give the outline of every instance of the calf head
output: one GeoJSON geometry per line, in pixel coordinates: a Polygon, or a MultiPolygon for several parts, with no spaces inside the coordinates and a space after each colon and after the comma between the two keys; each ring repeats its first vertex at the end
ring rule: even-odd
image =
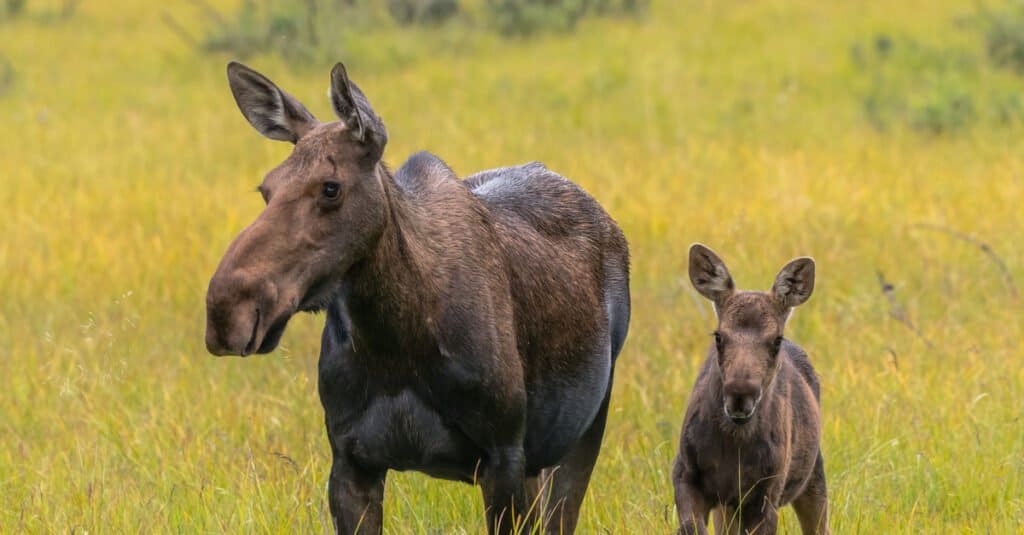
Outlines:
{"type": "Polygon", "coordinates": [[[722,380],[722,403],[725,414],[733,422],[740,425],[752,420],[762,396],[769,387],[777,372],[785,324],[793,308],[807,300],[813,291],[815,270],[814,260],[806,257],[796,259],[786,264],[778,274],[770,292],[736,290],[733,280],[723,261],[711,250],[700,244],[693,244],[689,253],[689,276],[696,290],[714,304],[718,322],[714,335],[718,367],[722,380]]]}
{"type": "Polygon", "coordinates": [[[329,97],[339,121],[321,124],[301,103],[258,72],[233,61],[227,68],[228,81],[238,107],[252,126],[267,138],[294,143],[292,154],[266,176],[258,188],[266,204],[264,211],[230,245],[211,280],[208,288],[206,346],[215,355],[266,353],[275,348],[290,317],[298,310],[313,311],[322,309],[339,290],[343,273],[367,253],[381,234],[387,219],[387,196],[378,166],[387,140],[385,127],[357,86],[348,79],[344,66],[339,63],[332,69],[329,97]]]}

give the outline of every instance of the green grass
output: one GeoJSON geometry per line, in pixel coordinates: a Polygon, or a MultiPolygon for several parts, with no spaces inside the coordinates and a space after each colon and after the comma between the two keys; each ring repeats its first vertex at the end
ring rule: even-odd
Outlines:
{"type": "MultiPolygon", "coordinates": [[[[911,36],[923,44],[982,48],[981,39],[952,22],[974,8],[967,2],[843,3],[771,0],[757,3],[656,2],[643,22],[587,20],[575,34],[507,42],[477,31],[384,29],[352,41],[346,63],[388,125],[392,141],[385,156],[394,166],[418,148],[437,152],[460,173],[536,159],[587,187],[621,223],[632,245],[634,318],[618,368],[608,433],[584,507],[580,533],[666,533],[675,525],[669,476],[684,405],[714,323],[709,308],[688,285],[685,255],[690,242],[701,241],[721,252],[742,287],[766,288],[782,263],[797,255],[813,255],[819,267],[816,294],[796,314],[787,333],[807,348],[823,380],[825,453],[834,533],[1013,533],[1024,524],[1024,327],[1020,306],[995,263],[974,245],[916,224],[936,224],[983,239],[1005,262],[1018,286],[1023,285],[1024,128],[983,122],[948,136],[931,136],[898,126],[879,133],[862,114],[861,99],[870,81],[850,62],[850,47],[881,32],[911,36]],[[891,316],[875,272],[882,271],[921,337],[891,316]]],[[[239,115],[226,85],[223,57],[197,54],[161,22],[161,9],[140,2],[84,1],[67,21],[46,18],[46,2],[29,2],[22,18],[0,24],[0,53],[15,67],[15,82],[0,99],[0,378],[0,532],[151,533],[322,532],[330,523],[324,494],[330,459],[314,376],[322,317],[296,317],[275,354],[243,360],[212,358],[203,349],[205,286],[227,244],[263,207],[253,187],[290,149],[258,137],[239,115]]],[[[412,474],[391,474],[385,506],[388,533],[478,533],[485,527],[478,489],[412,474]]],[[[249,60],[325,119],[328,64],[291,68],[273,56],[249,60]]],[[[1023,80],[982,66],[959,82],[979,91],[1018,86],[1023,80]]],[[[196,15],[190,3],[165,8],[181,21],[196,15]]],[[[786,534],[799,531],[789,511],[781,520],[786,534]]]]}

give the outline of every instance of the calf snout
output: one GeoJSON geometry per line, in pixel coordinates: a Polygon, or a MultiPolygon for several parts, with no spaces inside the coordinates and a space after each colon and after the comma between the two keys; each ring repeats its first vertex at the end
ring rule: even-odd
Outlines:
{"type": "Polygon", "coordinates": [[[762,393],[760,384],[752,381],[731,381],[724,384],[723,388],[724,400],[724,409],[726,416],[735,423],[742,424],[750,420],[754,414],[762,393]]]}

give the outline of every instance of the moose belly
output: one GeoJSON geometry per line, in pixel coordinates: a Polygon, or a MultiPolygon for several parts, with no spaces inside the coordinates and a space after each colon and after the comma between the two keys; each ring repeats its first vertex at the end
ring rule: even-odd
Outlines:
{"type": "Polygon", "coordinates": [[[532,476],[541,469],[556,465],[565,457],[591,425],[607,394],[611,369],[610,357],[606,363],[594,365],[587,370],[578,371],[556,383],[550,382],[536,386],[530,391],[528,400],[529,414],[524,447],[527,459],[527,470],[532,476]]]}
{"type": "Polygon", "coordinates": [[[367,409],[348,431],[344,440],[349,446],[350,455],[359,463],[365,466],[398,470],[416,470],[438,478],[471,482],[483,453],[460,431],[446,425],[439,414],[426,404],[412,391],[406,390],[396,395],[377,397],[371,401],[367,409]]]}

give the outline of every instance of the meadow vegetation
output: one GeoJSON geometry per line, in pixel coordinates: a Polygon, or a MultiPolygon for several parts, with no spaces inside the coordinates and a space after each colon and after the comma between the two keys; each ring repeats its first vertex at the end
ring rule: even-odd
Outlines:
{"type": "MultiPolygon", "coordinates": [[[[619,363],[606,439],[582,513],[581,533],[667,533],[674,525],[669,475],[684,407],[714,326],[713,313],[687,282],[686,250],[701,240],[725,256],[741,288],[767,288],[778,266],[797,255],[816,257],[818,287],[786,329],[810,354],[823,383],[823,441],[835,533],[1014,533],[1024,524],[1024,325],[1019,287],[1024,284],[1024,129],[1018,95],[1024,84],[1010,52],[990,55],[991,29],[972,2],[926,1],[856,3],[777,0],[737,2],[653,1],[642,17],[584,17],[571,32],[551,31],[513,40],[457,19],[451,24],[402,26],[390,20],[338,38],[337,56],[296,59],[266,51],[246,59],[326,120],[328,70],[342,59],[388,125],[391,141],[385,157],[395,167],[416,149],[435,151],[459,173],[538,159],[589,189],[622,225],[633,250],[633,323],[619,363]]],[[[243,359],[210,357],[203,346],[205,284],[228,243],[263,207],[255,185],[291,148],[261,139],[240,116],[226,85],[226,53],[201,51],[165,22],[168,16],[199,36],[208,23],[195,5],[98,0],[79,4],[71,17],[54,16],[65,2],[28,1],[0,29],[0,135],[0,533],[175,533],[324,532],[329,524],[325,490],[330,457],[315,385],[321,316],[296,317],[275,354],[243,359]]],[[[469,486],[392,473],[385,504],[387,533],[479,533],[484,527],[479,491],[469,486]]],[[[783,533],[799,532],[789,510],[782,517],[783,533]]],[[[221,13],[235,13],[236,0],[216,0],[221,13]]]]}

